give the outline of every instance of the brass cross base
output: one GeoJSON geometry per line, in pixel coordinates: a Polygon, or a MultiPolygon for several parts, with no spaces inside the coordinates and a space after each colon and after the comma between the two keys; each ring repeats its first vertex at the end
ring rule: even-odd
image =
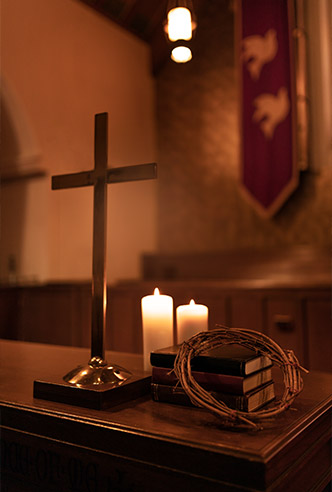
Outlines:
{"type": "Polygon", "coordinates": [[[141,371],[133,374],[119,366],[104,364],[93,366],[90,361],[86,366],[80,366],[70,372],[63,378],[40,379],[34,381],[34,398],[56,402],[98,410],[102,410],[134,400],[150,393],[151,381],[151,374],[141,371]]]}
{"type": "Polygon", "coordinates": [[[133,375],[128,370],[116,365],[110,365],[103,359],[99,357],[93,357],[87,365],[77,367],[64,376],[63,380],[68,383],[79,387],[90,386],[100,387],[105,384],[117,386],[129,379],[133,375]]]}

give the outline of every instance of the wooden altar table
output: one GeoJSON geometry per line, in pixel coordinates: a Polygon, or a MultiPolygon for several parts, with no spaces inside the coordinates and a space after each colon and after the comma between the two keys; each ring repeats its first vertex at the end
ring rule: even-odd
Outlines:
{"type": "MultiPolygon", "coordinates": [[[[262,432],[232,430],[223,429],[217,418],[201,409],[182,407],[152,401],[149,395],[103,411],[91,410],[33,398],[33,380],[43,377],[55,377],[60,370],[64,374],[77,365],[89,360],[89,350],[67,347],[2,340],[0,344],[1,480],[1,489],[5,492],[49,491],[100,492],[164,492],[186,490],[192,492],[211,491],[234,492],[244,491],[317,492],[324,490],[331,480],[331,448],[332,374],[313,372],[304,376],[305,387],[291,409],[267,424],[262,432]]],[[[143,365],[142,357],[137,354],[107,353],[107,360],[133,370],[141,370],[143,365]]]]}

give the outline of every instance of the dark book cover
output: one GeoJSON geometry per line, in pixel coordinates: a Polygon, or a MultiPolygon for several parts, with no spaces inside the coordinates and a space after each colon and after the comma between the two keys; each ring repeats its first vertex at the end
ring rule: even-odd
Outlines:
{"type": "MultiPolygon", "coordinates": [[[[213,391],[221,391],[226,393],[239,394],[245,394],[262,385],[272,380],[272,373],[271,368],[267,368],[249,375],[245,377],[226,374],[221,374],[196,371],[192,371],[193,378],[205,389],[213,391]]],[[[174,370],[170,368],[163,368],[154,366],[152,369],[152,383],[168,385],[172,386],[176,385],[179,381],[175,374],[174,370]]]]}
{"type": "MultiPolygon", "coordinates": [[[[192,359],[191,364],[192,370],[196,371],[227,374],[241,376],[246,376],[267,367],[272,365],[271,361],[268,357],[258,354],[254,351],[242,346],[235,344],[230,345],[223,345],[215,349],[204,352],[192,359]]],[[[151,352],[150,357],[150,361],[152,366],[169,368],[173,368],[175,359],[180,345],[173,346],[161,349],[151,352]]]]}
{"type": "MultiPolygon", "coordinates": [[[[227,393],[215,392],[210,392],[212,396],[218,400],[223,402],[230,408],[241,411],[252,412],[257,410],[268,403],[272,401],[275,397],[274,385],[272,381],[252,391],[245,395],[235,395],[227,393]]],[[[154,401],[189,406],[195,406],[191,401],[189,397],[181,386],[171,386],[152,383],[151,386],[151,393],[154,401]]]]}

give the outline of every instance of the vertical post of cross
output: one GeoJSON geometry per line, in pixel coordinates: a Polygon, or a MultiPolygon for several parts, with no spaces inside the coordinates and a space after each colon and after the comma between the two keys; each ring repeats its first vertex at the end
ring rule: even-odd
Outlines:
{"type": "Polygon", "coordinates": [[[91,339],[91,361],[95,358],[105,359],[105,329],[107,296],[106,287],[106,256],[107,214],[107,183],[106,179],[107,167],[107,156],[108,128],[107,113],[95,114],[95,148],[94,152],[95,166],[95,172],[93,225],[93,250],[92,281],[92,316],[91,339]]]}

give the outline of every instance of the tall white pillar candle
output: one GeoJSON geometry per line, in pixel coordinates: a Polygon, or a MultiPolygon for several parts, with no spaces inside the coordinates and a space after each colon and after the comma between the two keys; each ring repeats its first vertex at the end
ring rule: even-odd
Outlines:
{"type": "Polygon", "coordinates": [[[156,288],[153,295],[144,296],[141,300],[143,334],[143,343],[144,365],[144,370],[150,370],[150,352],[154,350],[167,347],[173,345],[173,298],[167,295],[160,295],[159,289],[156,288]]]}
{"type": "Polygon", "coordinates": [[[191,300],[189,304],[187,305],[178,306],[176,310],[177,330],[177,343],[182,343],[183,341],[188,339],[192,336],[202,331],[206,331],[208,328],[208,310],[207,306],[199,304],[195,304],[194,300],[191,300]]]}

